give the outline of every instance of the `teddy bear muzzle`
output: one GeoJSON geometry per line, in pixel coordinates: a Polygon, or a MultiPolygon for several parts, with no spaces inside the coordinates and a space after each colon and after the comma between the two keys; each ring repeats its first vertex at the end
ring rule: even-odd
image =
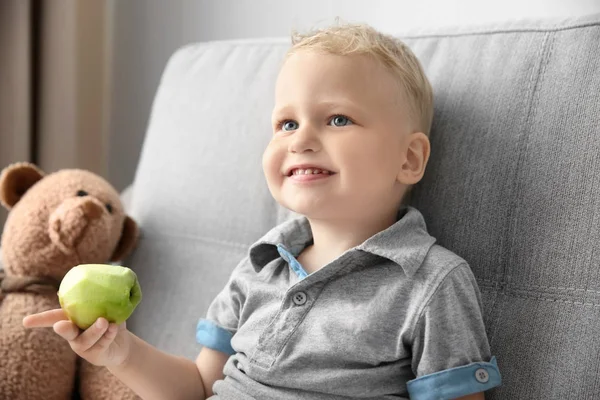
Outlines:
{"type": "Polygon", "coordinates": [[[65,199],[50,215],[48,232],[51,240],[63,254],[72,254],[92,224],[102,224],[102,219],[108,219],[108,213],[102,203],[93,196],[82,197],[65,199]]]}

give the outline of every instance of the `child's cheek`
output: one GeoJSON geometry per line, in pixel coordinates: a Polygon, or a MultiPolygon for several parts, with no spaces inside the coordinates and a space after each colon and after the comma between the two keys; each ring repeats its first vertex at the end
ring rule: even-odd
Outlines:
{"type": "Polygon", "coordinates": [[[280,183],[283,179],[282,173],[284,158],[285,160],[285,153],[280,146],[272,140],[267,146],[263,154],[262,161],[263,171],[267,180],[268,185],[272,190],[271,186],[280,183]]]}

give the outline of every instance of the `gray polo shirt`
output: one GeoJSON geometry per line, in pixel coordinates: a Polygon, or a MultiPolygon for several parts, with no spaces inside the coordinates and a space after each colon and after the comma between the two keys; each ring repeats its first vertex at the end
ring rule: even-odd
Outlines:
{"type": "Polygon", "coordinates": [[[448,399],[483,391],[499,385],[501,381],[495,358],[491,356],[482,317],[480,293],[473,275],[465,260],[435,243],[435,239],[428,234],[422,214],[414,207],[403,207],[399,213],[399,220],[392,226],[346,252],[316,272],[307,274],[295,257],[313,241],[310,226],[305,217],[291,220],[273,229],[251,247],[248,255],[234,270],[227,284],[210,306],[206,318],[199,321],[196,333],[198,343],[231,355],[224,368],[225,379],[215,382],[213,399],[225,400],[374,399],[448,399]]]}

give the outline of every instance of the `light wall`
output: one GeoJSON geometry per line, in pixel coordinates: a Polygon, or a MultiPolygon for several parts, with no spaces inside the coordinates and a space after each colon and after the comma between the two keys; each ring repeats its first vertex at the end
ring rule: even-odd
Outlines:
{"type": "Polygon", "coordinates": [[[169,57],[178,47],[191,42],[235,38],[288,36],[292,29],[304,29],[325,24],[337,17],[349,22],[366,22],[388,33],[417,29],[450,25],[475,25],[512,19],[568,17],[600,12],[600,0],[500,0],[492,1],[470,0],[303,0],[168,0],[114,0],[112,86],[110,114],[109,178],[120,190],[132,181],[147,124],[152,101],[163,69],[169,57]]]}

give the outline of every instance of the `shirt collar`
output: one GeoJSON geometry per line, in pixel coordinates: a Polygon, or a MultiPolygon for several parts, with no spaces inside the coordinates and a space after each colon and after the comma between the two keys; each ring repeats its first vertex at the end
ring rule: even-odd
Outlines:
{"type": "MultiPolygon", "coordinates": [[[[411,206],[404,206],[399,210],[397,222],[388,228],[376,234],[351,250],[361,250],[388,259],[402,267],[407,276],[412,276],[421,265],[431,246],[435,243],[436,239],[429,234],[422,214],[415,208],[411,206]]],[[[285,222],[274,228],[250,247],[249,256],[251,263],[257,272],[273,260],[281,256],[276,245],[282,245],[296,258],[304,248],[312,242],[312,234],[309,222],[305,217],[299,217],[285,222]]]]}

